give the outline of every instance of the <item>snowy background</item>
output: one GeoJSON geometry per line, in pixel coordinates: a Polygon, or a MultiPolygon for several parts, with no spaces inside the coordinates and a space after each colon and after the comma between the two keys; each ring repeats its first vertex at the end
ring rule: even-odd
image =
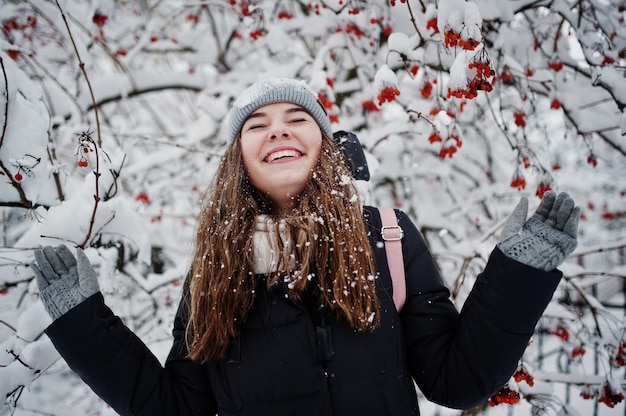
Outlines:
{"type": "MultiPolygon", "coordinates": [[[[562,268],[565,276],[508,388],[513,404],[484,405],[464,415],[623,415],[624,366],[626,362],[624,281],[626,277],[626,141],[626,82],[626,7],[623,1],[386,0],[218,0],[206,1],[158,0],[4,0],[0,5],[0,341],[0,415],[109,415],[114,414],[63,363],[42,330],[51,322],[40,303],[30,264],[35,248],[62,243],[83,247],[98,271],[100,285],[107,302],[162,360],[169,350],[171,324],[188,264],[199,197],[211,178],[225,144],[224,118],[232,101],[249,84],[268,75],[306,79],[321,96],[336,129],[356,132],[366,149],[373,177],[363,193],[370,204],[400,207],[411,216],[424,235],[459,308],[484,265],[504,220],[523,194],[530,197],[532,211],[547,188],[570,193],[582,208],[579,247],[562,268]]],[[[440,408],[421,399],[423,416],[461,415],[459,411],[440,408]]]]}

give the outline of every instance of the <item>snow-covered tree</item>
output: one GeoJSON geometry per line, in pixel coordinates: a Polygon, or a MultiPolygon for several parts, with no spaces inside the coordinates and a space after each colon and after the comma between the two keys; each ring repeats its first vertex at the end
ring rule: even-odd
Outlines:
{"type": "Polygon", "coordinates": [[[107,414],[106,406],[68,370],[42,331],[50,322],[40,302],[30,266],[35,248],[62,243],[83,247],[97,269],[107,303],[162,358],[170,348],[170,328],[188,263],[199,197],[210,180],[227,140],[222,130],[230,104],[245,87],[261,77],[282,76],[306,79],[318,92],[337,130],[355,131],[366,149],[373,177],[363,193],[370,204],[400,207],[413,218],[426,238],[459,308],[485,262],[504,220],[522,195],[540,196],[548,189],[568,191],[583,209],[578,250],[563,267],[565,277],[516,373],[507,386],[475,414],[502,414],[500,403],[518,403],[515,408],[570,413],[621,409],[626,348],[624,314],[626,183],[626,115],[626,5],[618,0],[206,0],[193,1],[7,0],[0,5],[0,247],[0,396],[4,404],[0,414],[107,414]]]}

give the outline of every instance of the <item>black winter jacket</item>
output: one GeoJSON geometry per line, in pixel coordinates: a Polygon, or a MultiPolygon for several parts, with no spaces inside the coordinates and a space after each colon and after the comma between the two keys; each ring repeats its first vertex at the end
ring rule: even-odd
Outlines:
{"type": "Polygon", "coordinates": [[[539,318],[550,300],[561,276],[560,272],[547,273],[524,265],[506,257],[496,247],[459,314],[452,303],[421,235],[405,213],[397,212],[399,223],[404,231],[403,248],[407,287],[407,300],[399,315],[392,300],[392,285],[380,232],[381,224],[378,210],[366,207],[364,213],[379,274],[377,289],[381,307],[381,326],[373,332],[357,333],[342,321],[312,313],[307,303],[288,300],[279,289],[267,292],[262,284],[253,307],[226,359],[202,366],[186,358],[184,332],[187,309],[183,300],[176,317],[173,330],[174,342],[164,368],[142,342],[105,305],[101,294],[94,295],[52,323],[46,332],[70,367],[104,400],[122,415],[179,415],[330,416],[399,416],[419,414],[413,379],[429,400],[449,407],[468,408],[484,401],[503,385],[513,373],[539,318]]]}

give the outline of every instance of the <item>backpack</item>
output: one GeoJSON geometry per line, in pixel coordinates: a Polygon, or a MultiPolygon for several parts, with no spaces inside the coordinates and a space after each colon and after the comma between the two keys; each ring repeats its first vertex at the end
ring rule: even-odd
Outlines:
{"type": "MultiPolygon", "coordinates": [[[[392,281],[394,303],[398,312],[402,309],[406,299],[406,285],[403,260],[402,245],[403,232],[399,225],[393,208],[377,207],[380,213],[382,225],[381,233],[385,246],[387,260],[392,281]]],[[[344,160],[353,177],[357,180],[369,181],[370,175],[366,158],[361,144],[357,137],[354,133],[342,131],[333,132],[333,139],[342,151],[344,156],[344,160]]]]}

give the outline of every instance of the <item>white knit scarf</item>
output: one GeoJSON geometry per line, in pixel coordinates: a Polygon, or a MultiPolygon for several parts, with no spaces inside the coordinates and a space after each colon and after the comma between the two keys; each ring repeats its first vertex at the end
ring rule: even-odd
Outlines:
{"type": "MultiPolygon", "coordinates": [[[[277,252],[279,242],[273,241],[276,237],[275,227],[277,226],[275,221],[266,215],[259,215],[256,220],[256,225],[255,232],[253,236],[254,254],[254,268],[256,274],[265,274],[278,271],[279,262],[282,256],[282,253],[277,252]]],[[[291,251],[291,242],[286,234],[286,226],[284,220],[278,223],[280,237],[284,245],[286,251],[291,251]]],[[[289,267],[292,270],[295,266],[295,259],[292,256],[289,267]]]]}

